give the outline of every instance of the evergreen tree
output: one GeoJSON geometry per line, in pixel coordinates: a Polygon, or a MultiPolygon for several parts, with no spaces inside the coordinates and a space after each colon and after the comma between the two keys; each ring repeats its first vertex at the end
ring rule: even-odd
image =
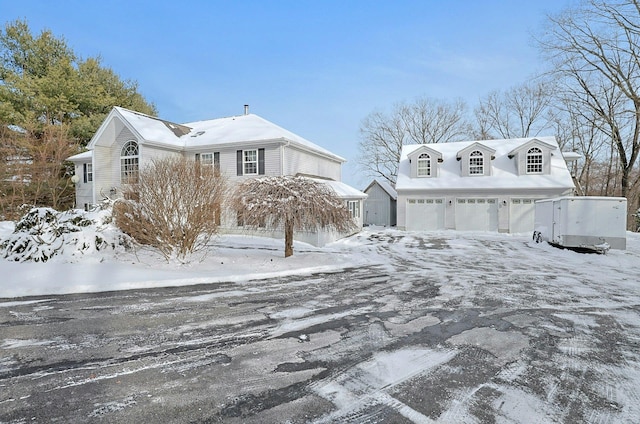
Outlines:
{"type": "Polygon", "coordinates": [[[16,217],[21,205],[66,208],[73,205],[73,187],[69,182],[69,171],[64,162],[65,158],[80,151],[89,141],[113,106],[120,106],[151,115],[156,115],[155,106],[145,100],[139,92],[137,82],[122,79],[111,69],[102,65],[99,56],[81,60],[62,38],[55,37],[50,30],[43,30],[37,37],[32,34],[26,21],[19,20],[5,25],[4,30],[0,29],[0,160],[4,163],[0,170],[0,219],[16,217]]]}

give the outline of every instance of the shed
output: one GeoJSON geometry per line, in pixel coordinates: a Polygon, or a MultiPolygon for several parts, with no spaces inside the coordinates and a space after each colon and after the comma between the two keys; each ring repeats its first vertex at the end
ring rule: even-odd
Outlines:
{"type": "Polygon", "coordinates": [[[397,207],[397,192],[387,181],[373,180],[364,191],[368,196],[364,201],[364,225],[373,225],[389,227],[396,225],[397,221],[396,215],[397,207]]]}

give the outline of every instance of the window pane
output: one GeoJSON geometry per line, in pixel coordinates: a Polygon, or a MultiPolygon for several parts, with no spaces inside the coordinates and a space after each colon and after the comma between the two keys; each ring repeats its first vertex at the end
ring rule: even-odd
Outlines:
{"type": "Polygon", "coordinates": [[[243,164],[244,174],[258,174],[258,154],[257,150],[244,150],[243,153],[243,158],[244,162],[243,164]]]}
{"type": "Polygon", "coordinates": [[[212,165],[213,163],[213,155],[210,153],[205,153],[201,155],[201,163],[204,165],[212,165]]]}

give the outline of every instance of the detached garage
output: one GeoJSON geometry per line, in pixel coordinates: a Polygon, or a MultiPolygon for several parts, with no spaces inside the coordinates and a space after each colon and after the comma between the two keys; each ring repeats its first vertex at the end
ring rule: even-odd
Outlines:
{"type": "MultiPolygon", "coordinates": [[[[573,194],[575,186],[564,157],[554,137],[538,137],[517,139],[476,141],[430,144],[406,145],[402,149],[395,188],[398,195],[397,228],[409,230],[429,230],[452,229],[466,231],[493,231],[517,233],[532,232],[534,225],[534,201],[573,194]]],[[[577,160],[573,154],[569,160],[577,160]]]]}

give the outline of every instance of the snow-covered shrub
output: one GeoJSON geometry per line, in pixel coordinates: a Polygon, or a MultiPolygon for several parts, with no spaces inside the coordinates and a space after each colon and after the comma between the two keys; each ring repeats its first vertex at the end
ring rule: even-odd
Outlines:
{"type": "Polygon", "coordinates": [[[205,252],[210,239],[217,234],[221,216],[221,211],[227,195],[227,179],[214,167],[177,157],[155,159],[151,164],[140,170],[138,181],[123,187],[123,198],[116,200],[113,206],[114,223],[124,232],[141,244],[155,247],[168,261],[175,260],[187,262],[192,254],[199,251],[205,252]]]}
{"type": "Polygon", "coordinates": [[[26,261],[45,262],[56,256],[60,256],[72,261],[81,256],[107,250],[127,249],[130,245],[129,239],[110,223],[111,219],[110,208],[93,212],[86,212],[82,210],[72,210],[60,212],[50,208],[33,208],[16,223],[14,232],[6,239],[0,243],[0,256],[8,260],[20,262],[26,261]]]}
{"type": "Polygon", "coordinates": [[[332,188],[318,181],[302,176],[269,176],[250,179],[245,181],[237,187],[232,200],[235,210],[242,215],[245,226],[284,228],[285,238],[285,257],[293,256],[293,238],[294,230],[316,231],[320,228],[329,229],[340,232],[354,232],[357,228],[344,202],[340,199],[332,188]]]}

